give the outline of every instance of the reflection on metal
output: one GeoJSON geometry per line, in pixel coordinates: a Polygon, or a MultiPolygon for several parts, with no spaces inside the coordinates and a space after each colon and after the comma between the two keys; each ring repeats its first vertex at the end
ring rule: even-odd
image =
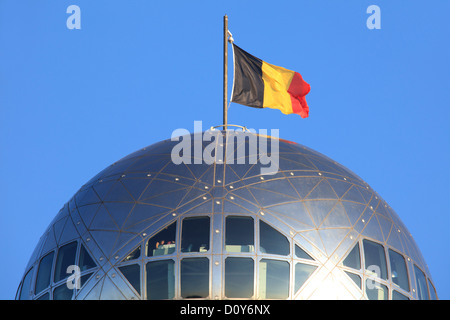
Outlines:
{"type": "MultiPolygon", "coordinates": [[[[171,160],[171,151],[176,142],[165,140],[128,155],[105,169],[89,181],[63,206],[39,241],[26,267],[17,294],[16,299],[165,299],[199,298],[214,299],[240,298],[335,299],[414,299],[437,298],[429,270],[413,238],[398,216],[381,197],[354,173],[320,153],[298,144],[280,139],[279,148],[279,171],[272,175],[260,175],[262,164],[197,163],[175,165],[171,160]],[[80,262],[80,255],[85,257],[85,269],[81,266],[81,288],[68,291],[63,267],[70,261],[80,262]],[[373,277],[366,269],[365,251],[369,253],[371,244],[375,244],[370,261],[385,261],[382,277],[373,277]],[[253,223],[252,239],[227,232],[227,217],[229,230],[249,230],[253,223]],[[57,258],[63,248],[74,247],[70,250],[75,257],[57,258]],[[240,292],[236,286],[244,275],[246,279],[240,292]],[[376,291],[366,288],[372,279],[376,291]],[[200,286],[192,289],[191,282],[196,280],[200,286]],[[51,255],[57,260],[52,264],[47,261],[51,255]],[[157,235],[165,235],[168,239],[159,239],[157,235]],[[201,230],[188,230],[201,225],[201,230]],[[252,218],[239,221],[236,217],[252,218]]],[[[228,138],[249,132],[223,131],[225,148],[228,138]]],[[[243,145],[233,147],[248,149],[248,140],[243,139],[243,145]]]]}

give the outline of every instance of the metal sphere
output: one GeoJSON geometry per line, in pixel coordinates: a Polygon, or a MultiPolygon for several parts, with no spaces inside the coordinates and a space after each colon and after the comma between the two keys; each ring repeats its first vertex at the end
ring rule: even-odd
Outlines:
{"type": "MultiPolygon", "coordinates": [[[[261,145],[252,151],[250,139],[231,144],[231,140],[242,138],[245,132],[217,131],[206,133],[215,136],[216,147],[223,147],[225,157],[219,159],[217,148],[213,164],[195,156],[195,152],[208,150],[208,142],[202,141],[185,155],[192,163],[175,164],[170,155],[179,142],[167,139],[133,153],[111,165],[87,182],[61,209],[42,236],[29,261],[17,293],[17,299],[177,299],[194,298],[217,299],[237,298],[260,299],[416,299],[437,298],[429,271],[417,245],[406,227],[391,207],[363,180],[346,168],[320,153],[296,143],[280,139],[278,151],[270,154],[278,157],[279,169],[275,174],[260,174],[267,164],[249,162],[252,156],[261,154],[261,145]],[[233,164],[229,162],[231,154],[237,155],[233,164]]],[[[194,143],[196,133],[186,137],[194,143]]]]}

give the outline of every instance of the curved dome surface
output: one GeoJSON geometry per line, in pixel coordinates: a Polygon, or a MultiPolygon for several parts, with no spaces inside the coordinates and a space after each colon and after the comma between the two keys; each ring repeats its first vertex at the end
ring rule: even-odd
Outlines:
{"type": "MultiPolygon", "coordinates": [[[[237,298],[260,299],[418,299],[437,298],[428,268],[413,238],[394,210],[363,180],[346,168],[320,153],[296,143],[279,139],[279,148],[270,155],[278,157],[279,169],[275,174],[261,174],[261,169],[268,166],[260,163],[249,163],[252,155],[251,139],[241,139],[246,133],[217,131],[203,134],[215,135],[216,146],[224,147],[226,156],[237,155],[235,164],[218,159],[217,149],[214,163],[208,164],[194,156],[196,147],[186,154],[192,163],[175,164],[170,155],[179,142],[168,140],[159,142],[129,155],[108,167],[85,184],[61,209],[42,236],[31,257],[18,290],[16,299],[174,299],[195,298],[218,299],[237,298]],[[219,145],[218,134],[224,139],[219,145]]],[[[205,151],[211,143],[203,140],[200,150],[205,151]]],[[[260,146],[252,151],[264,155],[260,146]]],[[[246,137],[263,138],[255,133],[246,137]]]]}

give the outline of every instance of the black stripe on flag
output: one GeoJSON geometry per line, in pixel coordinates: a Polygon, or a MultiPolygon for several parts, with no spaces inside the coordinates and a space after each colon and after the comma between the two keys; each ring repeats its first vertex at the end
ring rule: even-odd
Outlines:
{"type": "Polygon", "coordinates": [[[231,99],[232,102],[256,108],[263,108],[264,88],[264,83],[262,77],[262,60],[250,54],[233,44],[234,54],[234,76],[233,93],[231,99]]]}

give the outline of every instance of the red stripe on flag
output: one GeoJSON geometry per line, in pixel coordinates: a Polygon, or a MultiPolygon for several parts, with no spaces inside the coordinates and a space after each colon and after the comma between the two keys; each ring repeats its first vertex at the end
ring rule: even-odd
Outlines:
{"type": "Polygon", "coordinates": [[[288,91],[291,97],[292,109],[293,113],[298,114],[303,118],[308,117],[309,113],[309,108],[306,102],[305,96],[309,93],[310,89],[310,85],[304,81],[302,77],[299,73],[295,72],[290,85],[288,91]]]}

